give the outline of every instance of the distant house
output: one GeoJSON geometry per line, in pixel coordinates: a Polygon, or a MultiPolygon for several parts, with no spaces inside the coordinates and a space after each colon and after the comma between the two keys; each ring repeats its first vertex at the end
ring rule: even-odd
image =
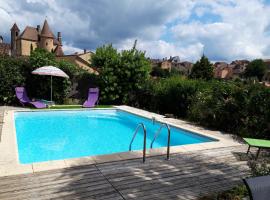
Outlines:
{"type": "Polygon", "coordinates": [[[233,75],[234,77],[238,77],[242,75],[246,69],[247,66],[250,62],[247,60],[237,60],[233,61],[230,65],[230,66],[233,70],[233,75]]]}
{"type": "Polygon", "coordinates": [[[233,69],[228,63],[224,62],[216,62],[214,65],[214,76],[215,78],[224,79],[231,79],[233,76],[233,69]]]}
{"type": "Polygon", "coordinates": [[[173,57],[171,56],[168,60],[167,57],[166,57],[162,59],[150,59],[151,64],[153,68],[155,67],[159,67],[162,69],[164,69],[170,71],[173,69],[180,72],[185,75],[188,75],[191,71],[192,66],[193,68],[193,63],[187,61],[181,62],[179,56],[175,56],[173,57]]]}
{"type": "Polygon", "coordinates": [[[0,38],[0,55],[4,55],[8,56],[11,55],[10,46],[10,44],[6,43],[4,43],[4,39],[1,35],[0,38]]]}
{"type": "Polygon", "coordinates": [[[82,53],[76,53],[69,55],[61,56],[57,56],[56,59],[59,60],[63,60],[68,61],[72,63],[89,72],[92,73],[98,74],[98,72],[92,67],[90,67],[90,62],[91,58],[94,53],[93,52],[84,50],[84,52],[82,53]]]}
{"type": "Polygon", "coordinates": [[[193,68],[193,63],[186,61],[183,62],[175,63],[174,62],[172,68],[177,71],[181,72],[181,74],[185,75],[189,75],[191,72],[192,66],[193,68]]]}
{"type": "Polygon", "coordinates": [[[171,71],[172,67],[172,62],[169,60],[166,59],[162,60],[160,65],[161,69],[165,69],[169,71],[171,71]]]}

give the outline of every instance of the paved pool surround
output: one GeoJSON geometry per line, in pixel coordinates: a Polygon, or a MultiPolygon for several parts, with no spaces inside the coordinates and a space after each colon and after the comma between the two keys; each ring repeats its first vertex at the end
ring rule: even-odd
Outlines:
{"type": "MultiPolygon", "coordinates": [[[[135,151],[96,156],[89,156],[80,158],[68,159],[28,164],[19,164],[14,117],[14,112],[19,111],[26,111],[26,109],[16,108],[9,109],[7,106],[2,114],[3,118],[1,139],[0,142],[0,176],[5,176],[21,174],[32,173],[54,169],[58,169],[76,166],[100,163],[130,159],[141,158],[142,156],[142,150],[135,151]]],[[[127,106],[114,106],[114,108],[151,119],[154,117],[157,121],[169,124],[169,125],[189,131],[208,137],[215,139],[215,141],[204,143],[176,146],[172,146],[170,150],[171,154],[185,152],[204,150],[214,148],[235,146],[242,145],[234,140],[228,135],[225,135],[218,131],[213,131],[202,128],[181,120],[170,118],[165,118],[165,116],[139,109],[127,106]]],[[[166,146],[161,148],[151,149],[147,150],[146,159],[146,163],[148,158],[152,156],[163,155],[166,157],[166,146]]],[[[39,110],[32,110],[28,109],[29,112],[35,112],[39,110]]]]}

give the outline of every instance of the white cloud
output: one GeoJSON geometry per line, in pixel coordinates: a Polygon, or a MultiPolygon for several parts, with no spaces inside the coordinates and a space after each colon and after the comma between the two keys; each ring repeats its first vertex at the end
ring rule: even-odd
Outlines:
{"type": "Polygon", "coordinates": [[[75,45],[72,44],[63,42],[63,51],[67,54],[72,54],[76,52],[81,53],[83,52],[83,49],[77,48],[73,46],[75,45]]]}
{"type": "Polygon", "coordinates": [[[229,1],[233,3],[228,4],[228,0],[226,4],[214,2],[205,2],[205,4],[212,7],[213,13],[218,14],[221,18],[221,22],[207,23],[197,22],[199,21],[179,24],[171,28],[177,41],[183,41],[184,44],[194,44],[201,42],[205,47],[205,51],[206,55],[213,59],[218,59],[229,60],[246,58],[251,59],[270,56],[268,52],[270,43],[269,34],[266,34],[266,30],[269,26],[270,22],[269,7],[263,4],[262,1],[256,0],[245,1],[241,0],[237,1],[229,1]]]}
{"type": "Polygon", "coordinates": [[[135,38],[138,39],[138,47],[146,51],[148,56],[155,57],[166,57],[178,55],[183,59],[194,60],[201,55],[203,50],[213,60],[229,60],[245,58],[250,59],[260,57],[266,57],[270,56],[270,7],[262,0],[183,0],[120,0],[116,1],[106,0],[93,0],[89,1],[79,0],[75,1],[57,0],[0,0],[0,35],[4,35],[6,41],[9,40],[9,30],[13,23],[17,22],[18,26],[22,29],[27,25],[35,26],[42,23],[46,16],[54,33],[61,30],[64,43],[64,49],[67,53],[84,49],[94,49],[99,46],[106,43],[111,43],[120,48],[131,47],[135,38]],[[169,39],[163,36],[170,36],[169,39]]]}
{"type": "MultiPolygon", "coordinates": [[[[185,47],[180,45],[175,44],[163,41],[163,40],[152,41],[138,40],[137,43],[137,49],[141,50],[146,52],[146,56],[154,58],[161,58],[165,57],[176,56],[176,55],[180,56],[181,60],[186,60],[195,61],[202,55],[203,51],[203,45],[200,43],[190,45],[185,47]]],[[[131,49],[134,43],[135,39],[129,39],[127,40],[122,42],[114,46],[121,50],[126,49],[131,49]]]]}

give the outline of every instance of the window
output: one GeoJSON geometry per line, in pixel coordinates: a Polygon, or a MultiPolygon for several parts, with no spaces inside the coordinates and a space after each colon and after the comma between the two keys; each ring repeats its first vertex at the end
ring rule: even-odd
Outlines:
{"type": "Polygon", "coordinates": [[[18,32],[15,32],[15,35],[18,36],[18,32]]]}
{"type": "Polygon", "coordinates": [[[48,43],[46,41],[46,46],[48,46],[48,43]]]}

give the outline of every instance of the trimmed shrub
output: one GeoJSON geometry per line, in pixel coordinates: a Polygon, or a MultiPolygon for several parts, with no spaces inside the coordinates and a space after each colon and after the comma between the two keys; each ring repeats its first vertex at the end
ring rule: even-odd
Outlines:
{"type": "Polygon", "coordinates": [[[163,114],[170,113],[177,117],[184,118],[207,127],[243,136],[248,136],[256,138],[266,138],[270,139],[270,89],[260,84],[245,84],[241,82],[220,81],[214,80],[210,81],[196,80],[191,80],[178,76],[168,78],[151,80],[143,89],[136,93],[136,97],[131,105],[139,107],[163,114]]]}

